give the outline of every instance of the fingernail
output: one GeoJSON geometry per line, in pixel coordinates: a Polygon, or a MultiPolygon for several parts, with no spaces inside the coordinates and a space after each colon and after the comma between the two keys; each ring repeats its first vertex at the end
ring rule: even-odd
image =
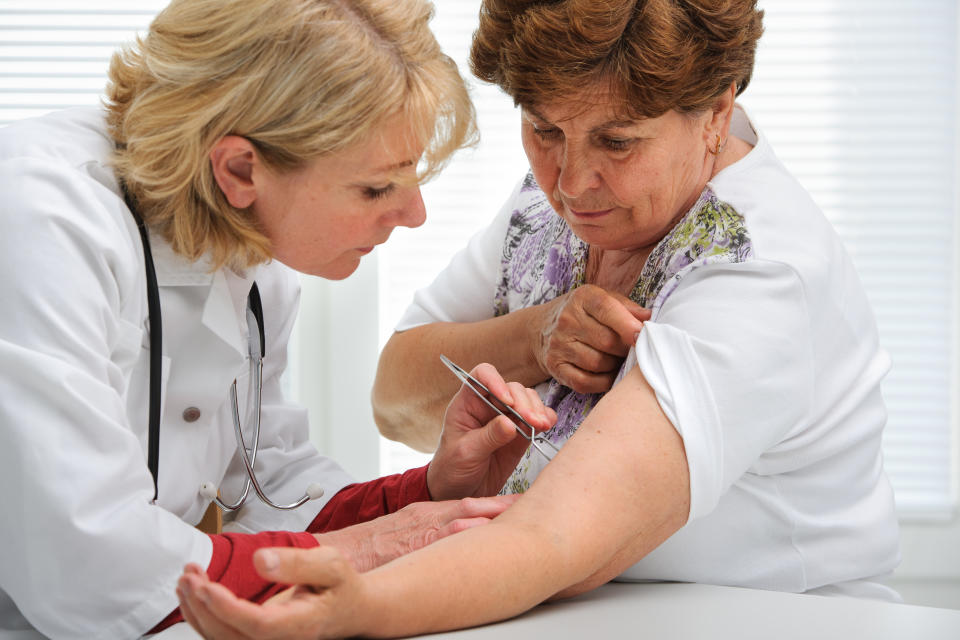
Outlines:
{"type": "Polygon", "coordinates": [[[279,557],[274,551],[268,550],[262,550],[259,552],[262,565],[265,570],[271,571],[275,569],[279,566],[279,557]]]}

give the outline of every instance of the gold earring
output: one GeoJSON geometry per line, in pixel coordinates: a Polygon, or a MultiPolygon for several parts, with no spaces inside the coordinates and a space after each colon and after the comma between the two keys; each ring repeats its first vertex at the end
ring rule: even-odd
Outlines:
{"type": "Polygon", "coordinates": [[[714,149],[710,149],[708,146],[708,151],[713,155],[719,155],[723,150],[726,144],[726,139],[722,138],[720,133],[716,133],[716,144],[714,149]]]}

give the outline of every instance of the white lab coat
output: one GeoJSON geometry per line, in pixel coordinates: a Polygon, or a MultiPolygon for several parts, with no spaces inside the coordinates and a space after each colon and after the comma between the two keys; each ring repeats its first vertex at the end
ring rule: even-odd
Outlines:
{"type": "Polygon", "coordinates": [[[242,407],[246,407],[248,374],[245,308],[247,291],[255,278],[263,300],[266,343],[259,478],[275,501],[292,502],[314,481],[323,484],[326,496],[290,513],[269,509],[253,496],[229,528],[236,531],[303,530],[331,496],[351,481],[345,472],[309,444],[306,411],[283,400],[279,379],[286,362],[286,345],[297,310],[299,292],[293,272],[274,262],[239,275],[225,268],[209,274],[206,262],[191,263],[177,257],[160,237],[152,237],[163,319],[163,388],[158,506],[150,505],[154,486],[146,465],[149,373],[149,342],[144,261],[137,228],[107,163],[111,147],[100,108],[62,112],[0,130],[0,290],[4,310],[0,317],[0,513],[0,631],[31,627],[55,638],[134,638],[144,633],[176,607],[175,583],[185,562],[208,565],[212,547],[208,537],[194,529],[208,503],[198,492],[202,481],[215,482],[229,500],[236,495],[246,475],[237,460],[228,387],[236,377],[242,407]],[[200,418],[190,423],[183,418],[186,408],[199,408],[200,418]]]}

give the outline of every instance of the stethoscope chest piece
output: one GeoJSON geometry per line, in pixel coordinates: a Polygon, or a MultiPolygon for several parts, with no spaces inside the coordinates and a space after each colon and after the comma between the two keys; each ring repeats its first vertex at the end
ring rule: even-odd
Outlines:
{"type": "Polygon", "coordinates": [[[251,391],[256,409],[253,418],[253,437],[249,447],[245,439],[241,423],[236,378],[230,388],[230,399],[237,450],[247,474],[240,496],[233,503],[224,501],[216,485],[208,481],[201,484],[200,493],[203,497],[213,501],[221,510],[234,511],[242,507],[246,500],[252,487],[258,498],[271,507],[282,510],[296,509],[308,501],[321,497],[324,493],[323,487],[318,483],[310,484],[303,495],[294,502],[287,504],[277,504],[268,497],[257,478],[254,467],[259,449],[259,440],[261,424],[263,373],[263,360],[265,353],[262,304],[257,284],[251,286],[246,313],[249,330],[248,349],[251,371],[251,391]]]}

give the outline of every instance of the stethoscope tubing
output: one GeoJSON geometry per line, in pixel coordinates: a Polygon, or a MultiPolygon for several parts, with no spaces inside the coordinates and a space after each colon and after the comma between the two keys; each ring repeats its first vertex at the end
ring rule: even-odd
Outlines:
{"type": "MultiPolygon", "coordinates": [[[[253,386],[256,411],[254,418],[254,431],[252,447],[247,448],[241,425],[236,379],[231,386],[230,393],[235,436],[239,454],[247,472],[247,476],[240,497],[232,504],[225,503],[219,494],[212,500],[224,511],[236,511],[246,502],[251,485],[259,499],[269,506],[279,510],[290,510],[298,508],[311,499],[307,492],[294,502],[284,505],[276,504],[268,497],[259,484],[254,468],[259,447],[262,401],[262,379],[263,367],[262,348],[251,348],[251,374],[255,382],[253,386]]],[[[247,316],[257,316],[253,304],[247,316]]],[[[255,297],[259,300],[259,295],[255,297]]]]}
{"type": "MultiPolygon", "coordinates": [[[[248,343],[251,362],[251,375],[256,382],[253,388],[256,408],[252,449],[246,447],[241,425],[236,378],[232,383],[230,391],[235,437],[239,454],[247,473],[244,487],[238,500],[228,504],[221,499],[219,489],[214,490],[212,500],[220,508],[227,511],[234,511],[242,507],[248,497],[251,485],[258,497],[268,506],[281,510],[295,509],[311,499],[322,496],[324,490],[318,485],[310,485],[302,496],[291,504],[277,505],[266,495],[257,479],[254,467],[259,447],[262,408],[263,362],[265,355],[265,337],[262,306],[257,283],[253,282],[247,301],[247,324],[256,326],[256,332],[251,332],[248,343]]],[[[126,206],[135,219],[142,242],[146,274],[150,349],[147,465],[153,479],[154,491],[151,503],[156,504],[158,495],[162,357],[162,319],[158,283],[147,228],[122,180],[120,184],[126,206]]],[[[200,492],[205,491],[209,483],[204,483],[200,492]]]]}

